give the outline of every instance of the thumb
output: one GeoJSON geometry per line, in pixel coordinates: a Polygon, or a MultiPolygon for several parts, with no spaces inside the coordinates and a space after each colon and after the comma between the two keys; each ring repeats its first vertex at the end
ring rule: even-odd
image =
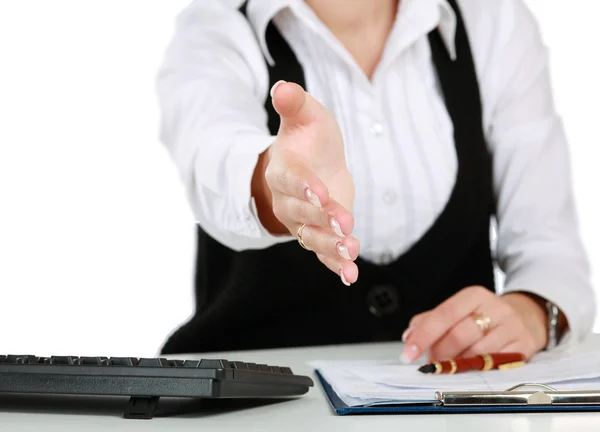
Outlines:
{"type": "Polygon", "coordinates": [[[270,93],[272,98],[272,102],[276,112],[281,116],[281,128],[287,127],[305,126],[313,122],[324,108],[298,84],[282,81],[278,81],[272,88],[270,93]]]}

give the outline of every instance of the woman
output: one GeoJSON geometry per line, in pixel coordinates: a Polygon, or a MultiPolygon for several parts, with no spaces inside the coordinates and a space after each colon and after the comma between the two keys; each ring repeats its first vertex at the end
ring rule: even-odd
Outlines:
{"type": "Polygon", "coordinates": [[[162,348],[164,353],[199,352],[359,342],[404,340],[401,358],[410,362],[425,354],[432,360],[495,351],[519,351],[529,358],[538,351],[583,338],[591,329],[595,310],[585,254],[578,233],[564,132],[553,106],[546,54],[535,22],[521,0],[494,1],[455,0],[249,0],[236,9],[215,0],[194,1],[181,15],[157,83],[162,112],[162,138],[179,168],[199,227],[195,315],[172,335],[162,348]],[[506,277],[503,289],[495,284],[492,251],[506,277]],[[490,245],[490,222],[497,221],[497,244],[490,245]]]}

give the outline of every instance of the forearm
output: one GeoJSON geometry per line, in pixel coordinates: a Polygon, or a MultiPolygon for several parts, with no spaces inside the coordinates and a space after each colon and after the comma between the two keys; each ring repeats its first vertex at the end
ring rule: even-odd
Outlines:
{"type": "Polygon", "coordinates": [[[211,237],[233,250],[262,249],[284,241],[289,241],[289,236],[278,236],[282,231],[272,213],[272,198],[264,180],[264,174],[268,161],[268,150],[274,139],[264,128],[261,116],[255,113],[259,106],[230,117],[226,115],[235,107],[234,102],[219,111],[218,105],[208,112],[203,108],[212,102],[199,91],[211,92],[203,88],[194,93],[182,93],[164,104],[162,110],[163,128],[162,139],[177,167],[196,221],[211,237]],[[181,106],[193,107],[184,112],[181,106]]]}
{"type": "Polygon", "coordinates": [[[586,336],[591,330],[595,313],[595,295],[590,283],[585,260],[581,257],[577,259],[558,256],[551,257],[538,252],[536,257],[516,259],[510,260],[506,266],[507,277],[503,295],[526,294],[543,312],[546,319],[545,301],[553,302],[560,310],[559,325],[559,340],[564,338],[567,333],[571,333],[577,341],[586,336]]]}

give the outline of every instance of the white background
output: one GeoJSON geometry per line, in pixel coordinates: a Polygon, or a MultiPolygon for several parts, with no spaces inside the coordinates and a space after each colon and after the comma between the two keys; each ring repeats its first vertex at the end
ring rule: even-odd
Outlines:
{"type": "MultiPolygon", "coordinates": [[[[74,0],[0,0],[0,353],[154,356],[167,335],[193,312],[194,222],[176,172],[168,156],[158,140],[158,113],[154,90],[155,75],[173,30],[174,18],[189,0],[105,0],[101,2],[74,0]]],[[[597,28],[600,2],[589,0],[527,0],[540,23],[546,41],[551,50],[557,104],[563,114],[572,149],[572,162],[582,230],[594,270],[600,267],[600,208],[597,204],[600,169],[597,162],[600,154],[600,59],[597,28]]],[[[600,278],[594,273],[595,286],[600,286],[600,278]]]]}

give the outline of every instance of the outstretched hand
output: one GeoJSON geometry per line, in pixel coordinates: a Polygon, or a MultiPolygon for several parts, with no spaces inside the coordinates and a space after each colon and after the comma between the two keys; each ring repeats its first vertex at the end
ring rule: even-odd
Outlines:
{"type": "Polygon", "coordinates": [[[296,235],[301,227],[304,246],[316,254],[319,260],[331,270],[340,276],[342,281],[347,285],[357,280],[359,270],[354,262],[359,253],[359,241],[351,235],[354,227],[354,219],[352,213],[354,198],[354,184],[346,164],[343,139],[338,123],[330,112],[297,84],[282,81],[274,85],[271,91],[273,105],[282,120],[275,143],[269,149],[264,177],[272,199],[272,213],[290,234],[296,235]]]}

